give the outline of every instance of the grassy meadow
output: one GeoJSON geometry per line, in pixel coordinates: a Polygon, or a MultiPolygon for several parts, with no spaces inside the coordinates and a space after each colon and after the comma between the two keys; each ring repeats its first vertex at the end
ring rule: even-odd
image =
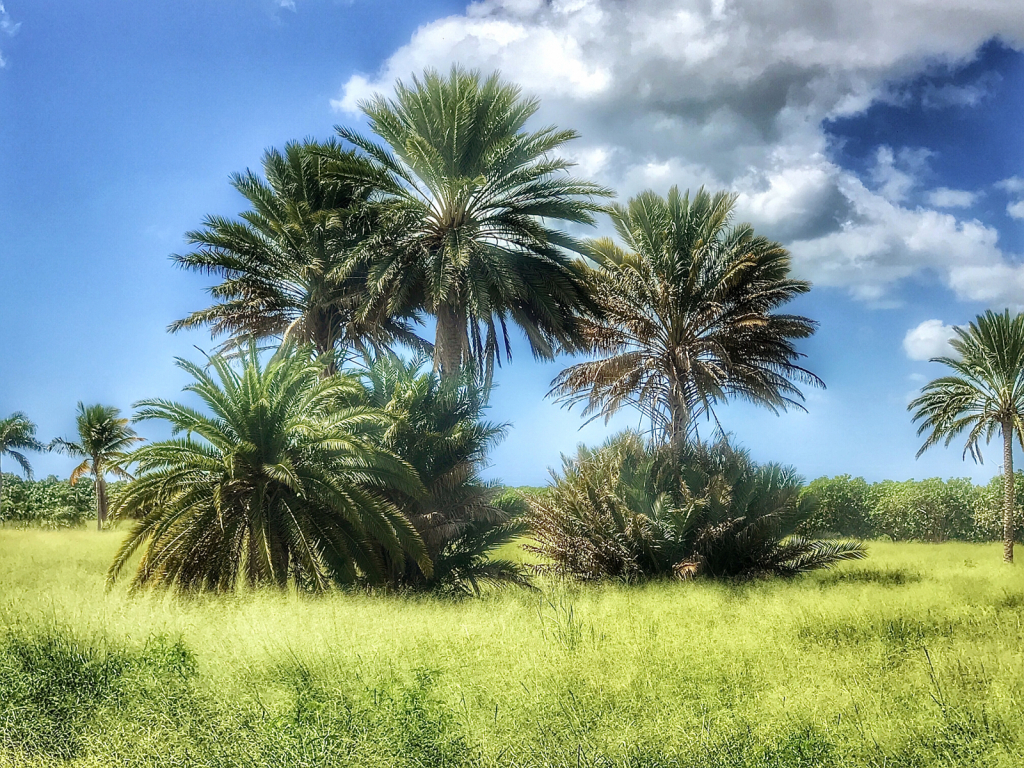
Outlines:
{"type": "Polygon", "coordinates": [[[129,596],[122,586],[106,591],[102,576],[120,540],[119,532],[0,530],[0,766],[150,766],[696,766],[1019,766],[1024,746],[1024,571],[1001,565],[999,544],[871,544],[869,559],[788,581],[582,585],[541,579],[539,592],[508,589],[467,600],[334,593],[317,598],[263,592],[226,597],[129,596]]]}

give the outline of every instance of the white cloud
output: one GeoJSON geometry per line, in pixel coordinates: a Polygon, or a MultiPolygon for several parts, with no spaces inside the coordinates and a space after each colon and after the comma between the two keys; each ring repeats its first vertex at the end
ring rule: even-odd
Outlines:
{"type": "MultiPolygon", "coordinates": [[[[0,1],[0,32],[10,37],[16,34],[21,26],[20,22],[14,22],[5,8],[4,4],[0,1]]],[[[0,51],[0,68],[5,67],[7,62],[0,51]]]]}
{"type": "Polygon", "coordinates": [[[1001,189],[1011,194],[1015,194],[1024,192],[1024,177],[1017,176],[1013,176],[996,183],[996,187],[1001,189]]]}
{"type": "Polygon", "coordinates": [[[930,192],[927,197],[929,205],[938,208],[964,208],[971,207],[976,202],[978,195],[972,192],[964,190],[956,190],[945,187],[940,187],[930,192]]]}
{"type": "MultiPolygon", "coordinates": [[[[969,191],[937,189],[925,196],[929,209],[910,206],[927,173],[928,152],[915,148],[881,147],[866,182],[831,162],[823,120],[860,112],[876,99],[891,97],[891,82],[906,81],[932,66],[954,67],[971,61],[982,44],[996,36],[1006,44],[1024,49],[1024,14],[1004,0],[934,0],[923,13],[917,0],[633,0],[483,0],[452,16],[422,26],[373,73],[354,74],[331,104],[340,111],[353,115],[360,100],[430,66],[444,70],[454,61],[486,71],[497,69],[542,101],[538,123],[575,127],[584,137],[569,149],[585,173],[629,196],[648,186],[664,193],[670,185],[734,189],[739,195],[739,213],[766,234],[791,246],[797,271],[817,282],[843,287],[870,302],[892,302],[896,283],[925,271],[937,273],[958,296],[1024,305],[1024,276],[1001,249],[994,229],[940,210],[968,206],[969,191]]],[[[927,89],[919,97],[936,108],[977,103],[991,87],[991,79],[953,89],[927,89]]]]}
{"type": "Polygon", "coordinates": [[[953,351],[949,342],[954,336],[954,327],[945,325],[939,319],[931,319],[923,322],[906,333],[903,342],[904,351],[911,360],[928,360],[935,357],[951,355],[953,351]]]}
{"type": "Polygon", "coordinates": [[[1007,213],[1012,217],[1016,219],[1024,219],[1024,200],[1019,201],[1008,204],[1007,209],[1007,213]]]}

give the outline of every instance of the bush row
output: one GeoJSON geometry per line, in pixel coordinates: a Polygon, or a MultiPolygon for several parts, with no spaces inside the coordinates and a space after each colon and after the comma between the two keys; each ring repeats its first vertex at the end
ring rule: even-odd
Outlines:
{"type": "Polygon", "coordinates": [[[15,525],[35,525],[50,528],[75,527],[96,516],[93,482],[90,478],[83,478],[73,486],[68,480],[62,480],[52,475],[40,480],[25,480],[13,474],[4,474],[2,489],[0,493],[0,524],[15,525]]]}
{"type": "MultiPolygon", "coordinates": [[[[1002,539],[1003,478],[999,475],[985,485],[977,486],[968,478],[886,481],[870,484],[861,477],[842,476],[817,478],[804,488],[803,495],[815,502],[815,511],[804,524],[804,532],[808,534],[866,538],[888,537],[894,541],[920,540],[925,541],[989,541],[1002,539]]],[[[1015,529],[1019,536],[1024,527],[1024,471],[1015,475],[1016,492],[1015,529]]]]}

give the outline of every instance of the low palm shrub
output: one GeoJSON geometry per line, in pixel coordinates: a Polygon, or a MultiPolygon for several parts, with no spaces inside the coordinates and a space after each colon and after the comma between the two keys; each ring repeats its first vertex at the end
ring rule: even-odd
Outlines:
{"type": "Polygon", "coordinates": [[[745,451],[734,449],[723,441],[711,445],[683,442],[656,446],[635,433],[626,432],[595,449],[581,447],[575,457],[564,457],[562,473],[554,473],[549,493],[531,499],[533,529],[537,544],[531,549],[552,560],[554,571],[584,579],[607,577],[727,577],[773,575],[789,576],[865,556],[863,545],[853,541],[809,540],[796,535],[800,525],[812,512],[812,505],[800,494],[802,482],[792,469],[775,464],[757,465],[745,451]]]}
{"type": "Polygon", "coordinates": [[[131,454],[139,473],[119,497],[117,511],[123,515],[140,515],[108,573],[113,580],[141,549],[134,585],[164,585],[184,591],[233,589],[240,579],[252,586],[296,584],[301,590],[323,591],[333,584],[385,581],[385,562],[403,567],[408,557],[429,575],[431,565],[419,533],[389,498],[399,493],[414,499],[424,490],[411,466],[379,445],[375,437],[388,420],[379,410],[361,403],[362,387],[354,375],[323,376],[323,365],[304,352],[283,347],[263,366],[254,345],[243,354],[239,367],[219,355],[209,359],[209,370],[184,360],[178,364],[195,378],[186,388],[205,404],[205,412],[168,400],[141,401],[137,418],[166,420],[179,438],[148,444],[131,454]]]}
{"type": "Polygon", "coordinates": [[[524,499],[517,493],[481,479],[480,470],[489,450],[505,436],[507,426],[483,420],[487,391],[468,370],[458,377],[444,377],[422,371],[426,358],[405,361],[393,355],[381,355],[368,363],[364,376],[367,402],[388,416],[388,425],[380,437],[381,447],[398,455],[416,470],[426,492],[416,495],[393,491],[389,496],[415,527],[423,541],[433,566],[430,573],[413,560],[390,562],[389,578],[395,586],[465,594],[478,593],[482,583],[528,585],[528,577],[519,563],[490,556],[494,550],[522,536],[526,531],[524,499]]]}

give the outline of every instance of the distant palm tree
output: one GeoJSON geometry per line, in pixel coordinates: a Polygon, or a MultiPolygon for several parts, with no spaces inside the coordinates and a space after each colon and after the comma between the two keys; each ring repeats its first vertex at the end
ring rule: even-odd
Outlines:
{"type": "Polygon", "coordinates": [[[69,479],[73,486],[84,474],[92,475],[95,481],[97,512],[97,529],[102,530],[108,515],[108,499],[105,475],[111,474],[120,479],[131,479],[130,475],[123,469],[129,457],[127,453],[134,444],[142,440],[129,425],[129,419],[121,418],[119,409],[111,406],[95,405],[86,406],[80,401],[77,406],[78,412],[76,419],[78,435],[78,441],[57,438],[50,445],[51,450],[85,459],[72,472],[69,479]]]}
{"type": "MultiPolygon", "coordinates": [[[[395,217],[389,232],[399,236],[380,248],[369,276],[372,290],[391,297],[393,311],[410,302],[436,317],[435,366],[445,378],[455,378],[466,363],[489,376],[495,362],[510,358],[509,321],[522,329],[536,358],[551,359],[560,345],[575,350],[580,340],[580,318],[594,309],[571,256],[582,244],[557,226],[568,224],[592,225],[599,198],[611,195],[607,189],[564,173],[574,164],[552,154],[578,134],[549,126],[530,133],[523,126],[538,110],[538,101],[523,97],[519,88],[492,75],[483,80],[478,72],[453,67],[447,77],[429,69],[410,86],[398,81],[394,100],[379,95],[361,105],[373,131],[387,143],[385,147],[339,126],[338,133],[361,150],[378,168],[372,181],[395,217]]],[[[365,169],[345,162],[333,166],[339,180],[357,179],[365,169]]]]}
{"type": "Polygon", "coordinates": [[[214,336],[229,335],[226,347],[237,346],[249,338],[279,337],[298,344],[308,344],[334,368],[335,353],[347,349],[384,346],[400,341],[423,348],[423,342],[412,333],[410,320],[415,314],[402,308],[384,313],[383,303],[372,304],[365,289],[367,265],[355,247],[371,233],[373,214],[367,203],[369,190],[358,183],[326,182],[322,173],[325,163],[345,158],[353,164],[359,162],[334,141],[288,143],[283,153],[275,149],[266,150],[263,161],[264,179],[250,171],[232,176],[232,184],[252,207],[241,215],[241,221],[215,216],[206,217],[203,228],[186,235],[197,250],[174,258],[183,268],[216,275],[224,280],[209,290],[217,303],[172,324],[171,331],[209,325],[214,336]]]}
{"type": "Polygon", "coordinates": [[[1015,535],[1013,518],[1015,498],[1012,452],[1015,432],[1019,443],[1024,446],[1024,314],[1011,315],[1008,309],[1000,314],[988,310],[965,328],[957,327],[951,345],[957,356],[932,358],[952,369],[952,375],[936,379],[922,387],[922,394],[909,404],[915,422],[922,421],[917,434],[929,433],[917,456],[942,440],[947,447],[958,435],[968,432],[964,455],[970,452],[975,461],[981,462],[980,440],[984,438],[987,444],[998,431],[1003,439],[1004,505],[1003,511],[1004,561],[1012,564],[1015,535]]]}
{"type": "Polygon", "coordinates": [[[691,198],[673,186],[666,199],[649,190],[630,200],[627,206],[612,206],[611,217],[626,251],[607,238],[590,242],[590,256],[599,265],[588,274],[606,320],[588,324],[587,337],[596,359],[566,368],[552,383],[551,393],[567,404],[585,403],[584,416],[608,418],[626,404],[636,407],[650,422],[653,432],[669,439],[690,435],[701,417],[715,418],[715,405],[733,397],[778,410],[801,405],[803,395],[795,382],[822,387],[821,379],[796,363],[802,356],[792,342],[813,335],[815,323],[803,316],[778,313],[778,308],[809,290],[809,283],[790,278],[790,255],[781,245],[756,235],[748,224],[730,226],[736,198],[722,191],[712,196],[702,188],[691,198]]]}
{"type": "MultiPolygon", "coordinates": [[[[7,418],[0,420],[0,462],[5,454],[10,456],[17,462],[28,480],[32,478],[32,468],[26,456],[22,451],[27,450],[41,451],[46,448],[35,438],[37,426],[22,412],[16,412],[7,418]]],[[[2,513],[2,501],[3,479],[2,466],[0,466],[0,513],[2,513]]]]}
{"type": "Polygon", "coordinates": [[[431,563],[413,526],[386,497],[394,491],[416,497],[422,490],[413,470],[395,455],[378,447],[373,439],[388,423],[381,411],[361,405],[362,388],[355,376],[322,376],[322,367],[305,351],[285,346],[263,367],[254,345],[242,351],[240,371],[222,356],[211,357],[208,369],[182,360],[178,364],[195,379],[184,389],[200,397],[208,413],[172,401],[148,400],[138,403],[138,419],[163,419],[185,437],[148,444],[132,453],[140,471],[119,498],[117,513],[140,517],[119,551],[107,577],[112,581],[140,548],[144,550],[134,577],[134,586],[167,586],[183,591],[227,591],[235,588],[240,577],[250,586],[286,586],[291,580],[304,590],[321,591],[336,583],[383,580],[379,551],[399,565],[409,556],[429,575],[431,563]]]}

